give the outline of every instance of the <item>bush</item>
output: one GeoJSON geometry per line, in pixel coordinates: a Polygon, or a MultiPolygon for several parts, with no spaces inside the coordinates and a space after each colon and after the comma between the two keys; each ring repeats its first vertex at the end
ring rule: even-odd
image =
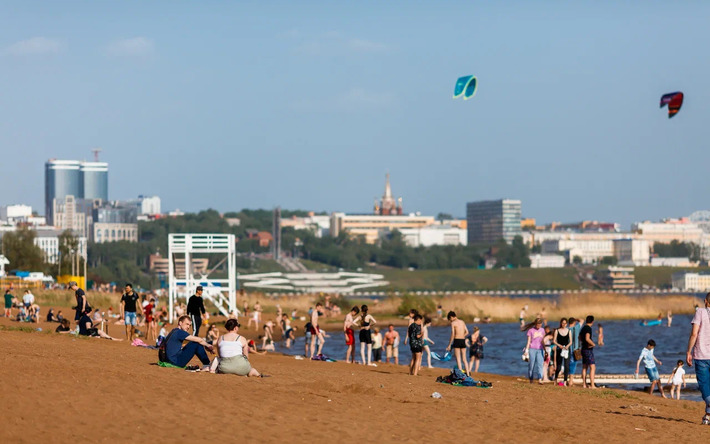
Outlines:
{"type": "Polygon", "coordinates": [[[402,295],[400,304],[398,308],[398,314],[403,315],[407,315],[411,309],[416,309],[419,313],[423,315],[425,314],[430,315],[436,312],[436,303],[432,297],[411,295],[412,294],[407,294],[403,296],[402,295]]]}

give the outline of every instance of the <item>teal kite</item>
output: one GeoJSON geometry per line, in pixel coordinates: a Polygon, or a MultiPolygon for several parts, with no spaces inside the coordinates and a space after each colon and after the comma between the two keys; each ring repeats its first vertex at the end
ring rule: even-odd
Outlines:
{"type": "Polygon", "coordinates": [[[453,99],[463,96],[464,100],[468,100],[474,96],[477,88],[477,79],[474,75],[469,75],[458,78],[455,87],[453,99]]]}

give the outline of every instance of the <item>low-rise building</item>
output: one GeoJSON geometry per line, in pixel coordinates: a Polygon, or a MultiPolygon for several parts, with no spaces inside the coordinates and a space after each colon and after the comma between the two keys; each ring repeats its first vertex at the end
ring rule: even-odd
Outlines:
{"type": "MultiPolygon", "coordinates": [[[[466,228],[458,228],[447,225],[433,225],[431,226],[416,228],[406,228],[398,229],[405,243],[412,247],[426,247],[438,245],[467,245],[467,232],[466,228]]],[[[380,236],[388,235],[390,232],[382,230],[380,236]]]]}
{"type": "Polygon", "coordinates": [[[673,288],[683,291],[710,291],[710,274],[683,271],[681,272],[672,273],[672,284],[673,288]]]}
{"type": "Polygon", "coordinates": [[[336,237],[343,232],[351,236],[358,236],[364,238],[365,242],[370,243],[375,243],[380,237],[380,231],[390,232],[397,230],[412,228],[420,228],[434,225],[436,222],[434,216],[423,216],[415,214],[403,215],[350,215],[343,213],[333,213],[330,218],[330,235],[336,237]]]}
{"type": "Polygon", "coordinates": [[[530,257],[531,265],[530,263],[530,268],[562,268],[565,266],[566,260],[564,256],[555,254],[531,254],[530,257]]]}
{"type": "MultiPolygon", "coordinates": [[[[56,264],[60,261],[59,236],[65,231],[53,228],[36,229],[36,235],[33,243],[42,250],[45,263],[56,264]]],[[[74,252],[81,257],[86,257],[87,253],[87,238],[82,236],[77,238],[78,244],[78,251],[74,252]]]]}
{"type": "Polygon", "coordinates": [[[650,265],[654,267],[698,267],[700,262],[692,261],[686,257],[652,257],[650,265]]]}
{"type": "Polygon", "coordinates": [[[597,280],[606,288],[614,290],[627,290],[635,288],[634,268],[630,267],[625,267],[611,266],[607,269],[601,270],[596,273],[597,280]]]}
{"type": "Polygon", "coordinates": [[[119,241],[138,242],[138,225],[134,223],[110,223],[94,222],[93,227],[93,241],[97,243],[114,242],[119,241]]]}
{"type": "Polygon", "coordinates": [[[632,239],[618,239],[613,241],[614,255],[616,257],[618,265],[643,266],[648,266],[650,263],[650,241],[643,239],[632,239]]]}

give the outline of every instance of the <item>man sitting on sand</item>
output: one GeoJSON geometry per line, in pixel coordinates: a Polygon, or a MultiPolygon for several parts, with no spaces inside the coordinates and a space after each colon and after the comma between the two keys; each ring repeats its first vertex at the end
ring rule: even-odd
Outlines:
{"type": "Polygon", "coordinates": [[[466,354],[466,343],[465,338],[469,333],[465,323],[457,318],[456,313],[452,311],[448,311],[447,319],[451,325],[451,335],[449,344],[445,351],[450,351],[453,345],[455,357],[459,370],[467,374],[468,362],[466,354]]]}
{"type": "Polygon", "coordinates": [[[209,344],[202,338],[189,334],[194,330],[190,316],[184,315],[178,319],[178,327],[172,330],[165,339],[165,359],[171,364],[180,367],[185,367],[195,355],[196,355],[203,365],[203,370],[209,371],[210,360],[207,355],[206,350],[213,352],[213,346],[209,344]],[[188,341],[188,344],[183,347],[183,341],[188,341]]]}

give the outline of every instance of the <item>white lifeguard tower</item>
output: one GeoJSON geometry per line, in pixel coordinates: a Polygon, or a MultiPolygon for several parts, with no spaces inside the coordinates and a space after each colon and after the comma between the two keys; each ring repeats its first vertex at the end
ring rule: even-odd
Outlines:
{"type": "Polygon", "coordinates": [[[175,302],[181,297],[187,298],[194,293],[195,289],[199,285],[203,286],[203,298],[213,303],[222,314],[227,316],[232,312],[236,311],[236,295],[237,287],[235,235],[231,234],[169,234],[169,320],[173,323],[175,302]],[[199,254],[222,255],[223,257],[216,265],[199,276],[195,276],[192,267],[193,254],[199,254]],[[210,274],[227,262],[227,278],[210,278],[210,274]],[[184,260],[184,272],[178,272],[177,262],[184,260]]]}

